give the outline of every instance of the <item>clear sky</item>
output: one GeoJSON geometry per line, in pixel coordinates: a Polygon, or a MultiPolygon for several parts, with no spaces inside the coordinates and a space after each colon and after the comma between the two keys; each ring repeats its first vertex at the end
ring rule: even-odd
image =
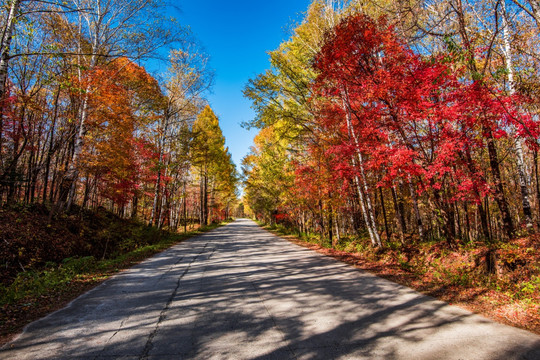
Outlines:
{"type": "Polygon", "coordinates": [[[242,90],[249,79],[269,68],[267,51],[276,49],[282,41],[289,38],[292,25],[300,21],[311,2],[310,0],[228,0],[175,0],[180,12],[174,14],[182,25],[188,25],[204,47],[211,59],[211,66],[215,71],[216,75],[213,93],[208,96],[211,107],[219,118],[221,127],[234,161],[240,171],[241,159],[247,154],[257,132],[256,128],[248,131],[240,126],[241,122],[253,119],[255,115],[250,108],[251,102],[243,97],[242,90]]]}

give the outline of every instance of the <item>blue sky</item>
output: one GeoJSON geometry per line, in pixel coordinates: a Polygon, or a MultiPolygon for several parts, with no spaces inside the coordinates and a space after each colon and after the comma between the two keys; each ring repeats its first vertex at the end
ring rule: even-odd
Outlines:
{"type": "Polygon", "coordinates": [[[208,96],[209,102],[219,119],[227,145],[235,163],[240,171],[241,160],[248,152],[257,130],[248,131],[240,126],[241,122],[251,120],[256,115],[250,108],[251,102],[243,97],[242,90],[249,79],[269,68],[267,51],[276,49],[282,41],[289,38],[292,25],[301,20],[311,1],[307,0],[274,0],[270,1],[246,0],[239,1],[205,0],[177,0],[176,5],[180,8],[180,12],[174,14],[182,25],[189,26],[211,57],[211,66],[215,71],[216,75],[213,93],[208,96]]]}

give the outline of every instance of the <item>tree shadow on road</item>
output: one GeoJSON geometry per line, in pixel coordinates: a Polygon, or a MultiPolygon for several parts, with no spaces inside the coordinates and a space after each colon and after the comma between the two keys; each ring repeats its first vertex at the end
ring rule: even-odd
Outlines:
{"type": "Polygon", "coordinates": [[[29,358],[52,359],[63,358],[204,359],[208,358],[247,359],[326,359],[343,358],[366,359],[540,359],[540,341],[533,334],[493,323],[486,319],[351,267],[306,249],[291,244],[257,228],[252,222],[241,221],[197,237],[155,257],[110,280],[77,300],[69,307],[42,321],[31,325],[23,336],[13,344],[13,351],[0,352],[0,359],[7,359],[14,354],[27,354],[29,358]]]}

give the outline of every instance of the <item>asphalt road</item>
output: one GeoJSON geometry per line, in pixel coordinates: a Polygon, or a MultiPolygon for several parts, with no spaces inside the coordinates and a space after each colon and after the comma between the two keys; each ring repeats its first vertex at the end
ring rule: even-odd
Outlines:
{"type": "Polygon", "coordinates": [[[114,277],[74,301],[67,307],[28,326],[22,335],[0,351],[0,359],[476,359],[540,359],[540,337],[529,332],[495,323],[487,319],[420,294],[408,288],[374,276],[278,238],[259,228],[252,221],[241,220],[180,244],[114,277]]]}

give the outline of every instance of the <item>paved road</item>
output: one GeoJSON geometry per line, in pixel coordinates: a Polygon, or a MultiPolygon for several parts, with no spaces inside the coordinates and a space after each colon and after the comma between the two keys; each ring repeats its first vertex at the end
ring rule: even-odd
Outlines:
{"type": "Polygon", "coordinates": [[[376,277],[278,238],[260,229],[251,221],[241,220],[185,242],[111,279],[71,303],[68,307],[30,325],[20,337],[0,351],[0,359],[476,359],[540,359],[540,337],[525,331],[494,323],[484,318],[425,296],[410,289],[376,277]]]}

